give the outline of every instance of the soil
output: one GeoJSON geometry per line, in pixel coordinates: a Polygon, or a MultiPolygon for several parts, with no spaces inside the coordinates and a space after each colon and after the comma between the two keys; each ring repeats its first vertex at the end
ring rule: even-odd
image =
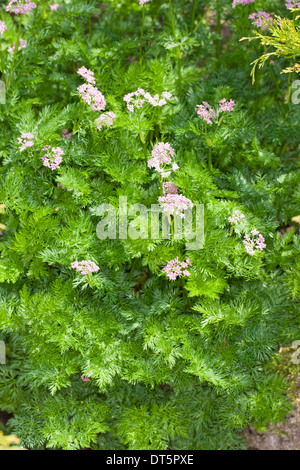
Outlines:
{"type": "Polygon", "coordinates": [[[0,409],[0,428],[6,425],[7,421],[14,415],[8,413],[4,411],[1,411],[0,409]]]}
{"type": "Polygon", "coordinates": [[[290,389],[289,393],[294,404],[293,410],[286,416],[286,420],[278,425],[274,425],[270,423],[266,432],[260,433],[252,425],[243,431],[243,434],[246,440],[248,446],[248,450],[300,450],[300,364],[292,364],[291,357],[295,350],[290,348],[280,348],[281,362],[279,369],[282,374],[285,375],[290,385],[290,389]]]}

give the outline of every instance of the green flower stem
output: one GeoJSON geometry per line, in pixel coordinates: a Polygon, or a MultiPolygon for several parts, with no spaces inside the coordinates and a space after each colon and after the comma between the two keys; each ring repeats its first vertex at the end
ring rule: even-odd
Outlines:
{"type": "Polygon", "coordinates": [[[91,41],[92,35],[92,18],[90,14],[89,19],[88,25],[89,31],[89,38],[91,41]]]}
{"type": "Polygon", "coordinates": [[[229,236],[232,236],[234,227],[233,223],[230,230],[229,236]]]}
{"type": "Polygon", "coordinates": [[[15,61],[19,46],[20,42],[20,38],[22,21],[22,14],[20,14],[19,23],[18,33],[14,51],[13,57],[10,69],[9,75],[6,82],[6,91],[9,87],[12,75],[14,68],[15,61]]]}
{"type": "Polygon", "coordinates": [[[208,160],[208,166],[210,171],[212,171],[212,142],[208,135],[207,130],[207,124],[205,121],[205,136],[206,142],[208,146],[209,151],[208,160]]]}
{"type": "Polygon", "coordinates": [[[171,215],[170,215],[168,216],[171,230],[172,237],[174,240],[174,217],[173,219],[171,215]]]}
{"type": "Polygon", "coordinates": [[[197,22],[195,27],[192,31],[193,34],[196,33],[199,27],[206,17],[209,11],[209,9],[207,9],[205,13],[201,16],[200,20],[197,22]]]}
{"type": "MultiPolygon", "coordinates": [[[[219,35],[221,35],[222,31],[221,22],[221,17],[220,10],[217,4],[217,21],[216,30],[219,35]]],[[[220,58],[221,54],[221,50],[222,40],[218,38],[216,41],[216,55],[218,59],[220,58]]]]}
{"type": "Polygon", "coordinates": [[[43,19],[45,19],[47,15],[46,14],[45,0],[42,0],[42,13],[43,19]]]}
{"type": "Polygon", "coordinates": [[[143,58],[143,50],[142,52],[143,44],[144,29],[145,19],[145,6],[143,3],[142,10],[142,24],[141,29],[140,46],[140,59],[139,63],[142,64],[143,58]]]}
{"type": "Polygon", "coordinates": [[[169,0],[170,19],[171,23],[172,31],[174,39],[175,41],[176,39],[176,33],[174,19],[172,4],[172,0],[169,0]]]}
{"type": "MultiPolygon", "coordinates": [[[[182,91],[182,74],[181,70],[182,64],[182,58],[181,60],[182,55],[179,46],[177,46],[176,49],[176,60],[177,64],[178,80],[178,93],[180,98],[182,91]]],[[[174,17],[172,4],[172,0],[169,0],[170,21],[174,40],[176,43],[177,39],[175,26],[174,17]]]]}
{"type": "Polygon", "coordinates": [[[209,151],[208,162],[209,170],[212,171],[212,149],[210,145],[209,147],[209,151]]]}
{"type": "Polygon", "coordinates": [[[215,130],[213,135],[212,140],[214,140],[215,135],[223,120],[224,116],[224,113],[218,121],[217,126],[215,130]]]}
{"type": "Polygon", "coordinates": [[[161,196],[163,196],[163,179],[160,173],[159,175],[160,189],[161,196]]]}
{"type": "Polygon", "coordinates": [[[185,290],[186,279],[180,278],[179,279],[179,288],[182,294],[182,296],[185,306],[185,311],[187,310],[186,307],[191,308],[191,302],[189,297],[188,297],[186,289],[185,290]]]}
{"type": "Polygon", "coordinates": [[[77,125],[73,127],[73,132],[75,132],[80,129],[81,125],[80,125],[84,115],[85,109],[85,103],[81,97],[80,104],[81,102],[81,109],[77,125]]]}
{"type": "Polygon", "coordinates": [[[197,0],[193,0],[193,6],[192,11],[191,24],[190,28],[191,32],[192,32],[195,20],[195,16],[196,10],[197,0]]]}

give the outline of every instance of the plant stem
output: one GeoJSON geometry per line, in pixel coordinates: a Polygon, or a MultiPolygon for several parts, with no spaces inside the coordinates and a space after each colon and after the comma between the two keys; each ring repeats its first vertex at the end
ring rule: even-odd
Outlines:
{"type": "Polygon", "coordinates": [[[195,27],[193,31],[191,32],[194,34],[196,33],[200,25],[206,17],[209,11],[209,7],[204,13],[198,22],[197,22],[195,27]]]}
{"type": "Polygon", "coordinates": [[[174,232],[173,219],[171,215],[167,216],[169,217],[169,221],[171,230],[172,237],[174,240],[174,232]]]}
{"type": "Polygon", "coordinates": [[[181,53],[179,47],[178,48],[177,52],[180,53],[180,57],[177,58],[177,62],[178,76],[178,85],[179,97],[181,96],[182,92],[182,74],[181,70],[182,66],[181,53]]]}
{"type": "Polygon", "coordinates": [[[145,6],[143,3],[142,10],[142,23],[141,30],[140,47],[140,64],[142,64],[143,58],[142,52],[143,42],[144,29],[145,19],[145,6]]]}
{"type": "MultiPolygon", "coordinates": [[[[182,88],[182,81],[181,64],[182,66],[181,59],[181,52],[179,46],[177,46],[176,49],[176,53],[177,57],[176,62],[177,62],[178,82],[178,91],[179,97],[181,96],[182,88]]],[[[169,0],[170,19],[173,36],[175,43],[177,40],[176,31],[175,27],[173,9],[172,4],[172,0],[169,0]]]]}
{"type": "Polygon", "coordinates": [[[91,40],[92,34],[92,18],[90,14],[89,19],[89,24],[88,22],[89,31],[89,40],[91,40]]]}
{"type": "Polygon", "coordinates": [[[208,162],[209,170],[212,171],[212,151],[211,147],[209,147],[209,151],[208,162]]]}
{"type": "Polygon", "coordinates": [[[44,20],[46,17],[46,11],[45,4],[45,0],[42,0],[42,16],[44,20]]]}
{"type": "Polygon", "coordinates": [[[159,175],[160,189],[161,196],[163,196],[163,179],[160,173],[159,175]]]}
{"type": "Polygon", "coordinates": [[[171,23],[172,31],[175,42],[176,40],[176,33],[174,20],[172,4],[172,0],[169,0],[170,19],[171,23]]]}
{"type": "Polygon", "coordinates": [[[192,33],[194,23],[195,21],[195,16],[196,10],[197,0],[193,0],[193,6],[192,13],[191,24],[190,29],[192,33]]]}
{"type": "Polygon", "coordinates": [[[208,146],[209,152],[208,161],[208,165],[210,172],[212,169],[212,154],[211,141],[208,137],[207,128],[207,124],[205,121],[205,132],[206,142],[208,146]]]}
{"type": "MultiPolygon", "coordinates": [[[[217,4],[218,11],[217,9],[217,21],[216,30],[219,35],[221,35],[222,31],[221,24],[221,16],[220,11],[217,4]]],[[[221,46],[222,40],[218,38],[216,42],[216,55],[219,60],[221,53],[221,46]]]]}
{"type": "Polygon", "coordinates": [[[22,21],[22,14],[20,14],[19,23],[18,34],[15,46],[13,57],[10,69],[9,75],[6,82],[6,90],[8,89],[13,71],[16,57],[18,50],[20,42],[20,37],[22,21]]]}

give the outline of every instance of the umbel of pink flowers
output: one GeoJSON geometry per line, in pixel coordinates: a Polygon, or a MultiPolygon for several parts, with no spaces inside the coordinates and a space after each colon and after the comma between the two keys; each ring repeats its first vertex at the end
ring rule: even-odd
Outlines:
{"type": "Polygon", "coordinates": [[[49,7],[52,11],[56,11],[58,8],[62,7],[62,5],[55,3],[56,4],[49,5],[49,7]]]}
{"type": "Polygon", "coordinates": [[[62,130],[62,137],[66,139],[70,139],[72,138],[72,134],[68,131],[69,130],[65,128],[65,129],[62,130]]]}
{"type": "Polygon", "coordinates": [[[80,92],[82,98],[86,103],[90,105],[91,109],[94,111],[100,111],[105,109],[106,105],[106,101],[103,95],[97,88],[91,85],[96,83],[93,72],[87,69],[83,66],[76,72],[80,75],[88,82],[80,86],[76,89],[80,92]]]}
{"type": "Polygon", "coordinates": [[[7,27],[4,21],[0,20],[0,33],[2,36],[5,30],[6,32],[7,28],[7,27]]]}
{"type": "Polygon", "coordinates": [[[300,2],[298,2],[294,0],[286,0],[286,8],[290,10],[295,9],[300,9],[300,2]]]}
{"type": "Polygon", "coordinates": [[[157,94],[153,96],[140,87],[136,91],[125,95],[123,99],[127,104],[127,107],[130,112],[134,112],[134,108],[140,109],[146,101],[147,102],[154,107],[159,106],[164,106],[167,102],[173,95],[168,92],[163,92],[161,96],[157,94]]]}
{"type": "Polygon", "coordinates": [[[96,119],[97,127],[98,130],[101,130],[104,124],[110,127],[111,126],[112,126],[116,117],[115,113],[111,112],[106,112],[108,113],[102,113],[99,118],[96,119]]]}
{"type": "Polygon", "coordinates": [[[240,212],[239,210],[235,210],[232,215],[233,216],[228,217],[229,222],[231,222],[233,224],[238,225],[238,223],[240,220],[245,218],[245,216],[244,214],[240,214],[240,212]]]}
{"type": "Polygon", "coordinates": [[[154,147],[151,154],[153,156],[148,160],[147,164],[149,168],[153,168],[161,174],[162,178],[168,178],[172,171],[176,171],[180,168],[173,159],[174,155],[174,150],[169,143],[158,142],[154,147]]]}
{"type": "Polygon", "coordinates": [[[74,269],[75,269],[83,275],[86,275],[90,273],[99,271],[100,269],[100,267],[96,265],[93,261],[87,260],[77,261],[77,260],[72,263],[71,264],[71,268],[74,269]]]}
{"type": "Polygon", "coordinates": [[[191,274],[186,268],[189,266],[193,266],[189,258],[186,258],[186,260],[182,262],[179,261],[179,256],[174,259],[169,261],[165,268],[163,269],[164,271],[167,275],[170,280],[176,280],[177,277],[188,276],[192,275],[191,274]]]}
{"type": "Polygon", "coordinates": [[[100,111],[106,108],[106,101],[102,93],[95,87],[89,84],[83,84],[77,88],[81,95],[83,100],[88,104],[89,104],[92,110],[95,111],[100,111]]]}
{"type": "Polygon", "coordinates": [[[64,155],[64,151],[60,148],[59,147],[55,148],[51,148],[51,146],[50,145],[47,145],[42,149],[48,153],[46,154],[42,157],[43,166],[51,168],[49,169],[54,170],[61,167],[59,167],[59,166],[62,161],[62,155],[64,155]]]}
{"type": "Polygon", "coordinates": [[[249,14],[249,19],[252,19],[253,21],[251,23],[256,26],[262,28],[265,26],[266,28],[267,26],[267,21],[271,21],[271,16],[270,14],[266,12],[260,11],[261,12],[254,13],[250,15],[249,14]]]}
{"type": "Polygon", "coordinates": [[[163,182],[163,196],[159,197],[158,200],[163,210],[168,213],[174,215],[172,214],[178,213],[182,219],[184,216],[184,211],[188,209],[188,207],[193,207],[194,205],[191,200],[180,194],[178,194],[178,189],[173,183],[169,182],[163,182]]]}
{"type": "Polygon", "coordinates": [[[18,142],[21,146],[19,148],[20,152],[24,151],[25,149],[33,146],[34,145],[33,138],[34,140],[34,135],[30,133],[23,133],[22,132],[21,137],[18,138],[18,142]]]}
{"type": "Polygon", "coordinates": [[[23,0],[11,0],[7,6],[6,11],[11,13],[18,14],[22,14],[27,15],[29,12],[37,7],[37,5],[29,0],[25,0],[25,4],[23,0]]]}
{"type": "Polygon", "coordinates": [[[238,4],[240,4],[244,5],[252,3],[256,0],[233,0],[232,7],[232,8],[236,8],[234,7],[238,4]]]}
{"type": "Polygon", "coordinates": [[[257,229],[255,229],[251,231],[251,238],[249,235],[245,235],[244,240],[243,242],[246,248],[247,253],[251,254],[249,255],[254,255],[256,250],[263,251],[265,247],[266,249],[265,239],[260,233],[257,229]]]}
{"type": "Polygon", "coordinates": [[[96,81],[94,77],[94,72],[93,72],[85,67],[86,66],[82,66],[79,70],[78,68],[77,74],[81,75],[87,82],[92,84],[96,84],[96,81]]]}
{"type": "MultiPolygon", "coordinates": [[[[82,85],[77,88],[81,95],[83,100],[90,105],[93,111],[100,111],[105,109],[106,105],[106,101],[103,95],[97,88],[93,86],[96,82],[94,75],[94,72],[88,69],[84,65],[76,72],[80,75],[88,82],[82,85]]],[[[116,117],[116,115],[112,112],[106,112],[108,113],[103,113],[96,119],[97,129],[101,130],[104,124],[108,126],[112,126],[116,117]]]]}
{"type": "MultiPolygon", "coordinates": [[[[216,113],[209,103],[205,101],[203,101],[201,105],[197,105],[196,108],[196,113],[206,121],[206,123],[211,125],[213,124],[212,119],[216,119],[216,113]]],[[[235,104],[233,100],[231,99],[228,101],[224,98],[219,101],[219,107],[218,111],[219,113],[224,112],[229,112],[234,108],[235,104]]]]}

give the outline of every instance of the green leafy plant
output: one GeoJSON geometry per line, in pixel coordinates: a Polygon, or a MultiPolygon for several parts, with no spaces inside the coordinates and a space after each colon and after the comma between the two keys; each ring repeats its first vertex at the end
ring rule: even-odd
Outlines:
{"type": "MultiPolygon", "coordinates": [[[[141,6],[136,0],[93,2],[63,0],[57,9],[51,10],[47,1],[37,2],[33,10],[19,18],[1,8],[1,19],[8,28],[0,38],[2,80],[7,83],[6,104],[0,106],[0,200],[1,204],[0,267],[0,339],[6,343],[6,364],[0,364],[0,408],[13,414],[8,428],[20,438],[23,447],[34,449],[245,449],[241,431],[253,422],[257,429],[265,429],[269,421],[280,422],[291,408],[286,381],[268,367],[282,344],[299,338],[298,229],[290,220],[299,213],[299,174],[297,164],[299,152],[299,107],[281,97],[288,83],[285,74],[276,85],[268,73],[258,75],[256,89],[249,78],[249,64],[259,56],[255,44],[238,41],[253,29],[248,16],[257,8],[256,3],[232,7],[232,0],[193,2],[152,0],[141,6]],[[123,215],[119,198],[126,198],[127,210],[136,203],[147,208],[156,205],[165,194],[173,204],[174,212],[166,212],[174,227],[177,200],[204,206],[204,246],[195,250],[187,248],[188,237],[176,238],[174,230],[168,238],[156,237],[141,238],[141,206],[128,215],[128,223],[137,237],[119,237],[118,227],[123,215]],[[233,99],[236,106],[210,129],[194,109],[203,102],[215,104],[233,99]],[[115,238],[98,238],[97,227],[109,211],[98,208],[111,208],[118,226],[115,238]],[[181,276],[165,268],[179,257],[181,276]],[[20,39],[27,45],[19,50],[20,39]]],[[[273,1],[258,1],[259,8],[275,8],[273,1]]],[[[273,73],[278,76],[284,60],[279,58],[273,73]]],[[[279,4],[277,13],[283,16],[283,8],[279,4]]],[[[151,229],[151,218],[145,225],[151,229]]]]}

